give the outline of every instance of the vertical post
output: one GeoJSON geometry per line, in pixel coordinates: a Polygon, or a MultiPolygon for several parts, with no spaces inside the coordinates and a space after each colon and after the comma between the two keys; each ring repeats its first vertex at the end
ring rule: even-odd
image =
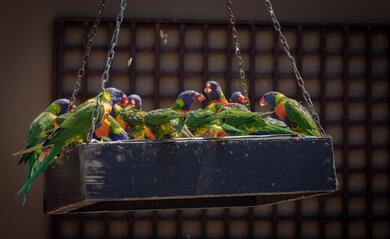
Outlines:
{"type": "Polygon", "coordinates": [[[250,24],[250,42],[249,69],[249,91],[248,93],[250,102],[255,102],[250,104],[250,110],[253,111],[255,110],[256,101],[255,97],[255,92],[256,72],[256,28],[254,24],[250,24]]]}
{"type": "Polygon", "coordinates": [[[226,55],[225,82],[225,92],[230,95],[232,92],[232,77],[233,79],[232,58],[233,53],[232,50],[232,30],[230,25],[227,25],[226,40],[226,55]]]}
{"type": "Polygon", "coordinates": [[[223,226],[224,234],[224,238],[229,239],[230,237],[230,209],[228,208],[224,208],[223,219],[223,226]]]}
{"type": "Polygon", "coordinates": [[[201,220],[201,229],[200,238],[207,238],[207,210],[205,209],[201,209],[200,222],[201,220]]]}
{"type": "Polygon", "coordinates": [[[348,177],[349,169],[349,162],[348,164],[349,156],[348,152],[349,148],[349,137],[348,133],[349,123],[349,69],[349,41],[348,37],[349,27],[344,25],[343,32],[343,88],[343,119],[342,136],[343,140],[342,145],[342,156],[343,160],[342,165],[342,173],[343,177],[342,184],[343,191],[342,192],[342,209],[343,213],[342,224],[343,234],[342,238],[349,238],[349,212],[348,207],[349,185],[349,181],[348,177]]]}
{"type": "Polygon", "coordinates": [[[54,27],[54,43],[53,45],[55,54],[53,55],[54,61],[53,61],[55,65],[53,73],[53,91],[54,93],[52,97],[54,99],[63,97],[63,59],[64,57],[63,52],[64,26],[65,24],[63,19],[58,19],[60,20],[56,20],[54,27]]]}
{"type": "Polygon", "coordinates": [[[183,237],[182,234],[182,228],[183,214],[182,210],[177,210],[176,213],[176,239],[179,239],[183,237]]]}
{"type": "MultiPolygon", "coordinates": [[[[325,26],[322,26],[320,32],[320,88],[320,117],[322,120],[322,124],[326,132],[327,127],[326,112],[326,79],[327,81],[326,74],[326,61],[327,51],[326,47],[327,45],[326,40],[326,36],[327,30],[325,26]]],[[[319,238],[321,239],[326,238],[325,215],[325,199],[327,199],[323,196],[319,198],[319,215],[320,219],[319,226],[319,238]]]]}
{"type": "MultiPolygon", "coordinates": [[[[296,48],[295,50],[297,58],[297,65],[299,72],[302,72],[303,52],[303,26],[299,24],[296,30],[297,31],[296,40],[296,48]]],[[[302,202],[299,200],[295,202],[295,238],[301,238],[302,236],[302,202]]],[[[296,99],[300,100],[302,99],[302,95],[300,91],[301,90],[297,82],[296,85],[296,91],[295,95],[296,99]]]]}
{"type": "Polygon", "coordinates": [[[185,52],[184,54],[185,46],[185,26],[182,22],[179,27],[179,60],[178,83],[178,90],[177,94],[178,94],[184,90],[184,71],[185,73],[184,64],[184,60],[185,52]]]}
{"type": "Polygon", "coordinates": [[[203,63],[202,78],[202,82],[204,83],[209,80],[209,76],[208,74],[209,68],[209,64],[208,55],[209,57],[208,50],[209,43],[208,34],[208,28],[209,30],[208,24],[203,24],[203,49],[202,54],[203,63]]]}
{"type": "MultiPolygon", "coordinates": [[[[88,83],[88,77],[89,73],[88,68],[88,62],[86,62],[85,67],[85,71],[81,84],[82,89],[79,95],[79,97],[81,100],[85,100],[88,96],[87,97],[88,83]]],[[[84,24],[85,40],[84,47],[84,51],[82,52],[85,52],[85,47],[86,49],[88,40],[89,32],[89,26],[90,24],[86,21],[84,24]]]]}
{"type": "Polygon", "coordinates": [[[131,39],[130,46],[130,56],[132,59],[132,61],[130,66],[128,70],[130,83],[129,90],[130,94],[131,93],[135,92],[136,88],[136,63],[137,63],[135,58],[136,54],[137,43],[136,36],[137,32],[136,25],[135,21],[131,23],[130,38],[131,39]]]}
{"type": "Polygon", "coordinates": [[[160,50],[160,23],[155,23],[155,31],[154,38],[155,36],[154,51],[154,79],[153,83],[154,87],[153,96],[154,106],[155,108],[159,108],[160,104],[159,100],[160,98],[160,50]]]}
{"type": "Polygon", "coordinates": [[[366,30],[366,62],[365,91],[365,110],[366,116],[365,120],[366,152],[366,177],[367,181],[366,196],[366,226],[367,224],[366,233],[366,238],[372,238],[373,225],[372,220],[372,202],[373,204],[372,195],[372,179],[373,175],[372,168],[372,114],[372,61],[372,40],[371,33],[372,31],[371,26],[368,26],[366,30]]]}
{"type": "Polygon", "coordinates": [[[127,216],[127,220],[128,234],[127,238],[129,239],[133,239],[134,237],[134,218],[135,220],[134,212],[130,211],[127,216]]]}

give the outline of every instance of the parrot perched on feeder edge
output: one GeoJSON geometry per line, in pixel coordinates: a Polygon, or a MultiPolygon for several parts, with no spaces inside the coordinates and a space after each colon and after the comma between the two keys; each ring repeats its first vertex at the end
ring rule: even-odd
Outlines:
{"type": "Polygon", "coordinates": [[[117,115],[115,118],[120,125],[128,134],[130,138],[139,140],[146,139],[154,139],[157,137],[153,133],[150,128],[146,126],[144,122],[144,117],[148,113],[142,110],[142,101],[141,96],[134,94],[128,96],[129,101],[129,105],[125,108],[121,109],[115,114],[117,115]]]}
{"type": "MultiPolygon", "coordinates": [[[[44,141],[48,136],[48,132],[58,127],[58,117],[65,114],[69,108],[70,102],[68,99],[58,99],[53,102],[41,113],[33,120],[30,126],[27,137],[26,149],[30,147],[34,146],[44,141]]],[[[26,180],[28,180],[34,172],[34,170],[39,164],[39,159],[43,150],[38,149],[37,150],[23,154],[18,163],[20,164],[28,162],[28,169],[27,176],[26,180]]]]}
{"type": "MultiPolygon", "coordinates": [[[[263,113],[259,113],[266,122],[270,124],[284,128],[289,128],[284,122],[279,120],[272,117],[270,116],[274,113],[272,112],[267,112],[263,113]]],[[[240,91],[236,91],[231,95],[230,102],[237,103],[245,105],[248,101],[248,100],[240,91]]]]}
{"type": "MultiPolygon", "coordinates": [[[[226,99],[221,88],[217,82],[213,81],[207,81],[204,86],[204,92],[209,100],[208,105],[205,109],[200,109],[193,111],[189,113],[187,118],[186,123],[195,136],[200,137],[221,137],[229,135],[243,134],[244,132],[223,123],[220,119],[216,117],[215,113],[223,109],[228,106],[232,106],[237,107],[235,103],[229,103],[226,99]]],[[[240,108],[242,106],[237,106],[240,108]]],[[[244,105],[245,110],[247,110],[244,105]]]]}
{"type": "Polygon", "coordinates": [[[203,95],[195,91],[191,90],[187,90],[179,94],[179,95],[173,105],[169,108],[163,109],[159,109],[151,111],[146,114],[144,119],[145,123],[153,132],[156,136],[157,139],[170,138],[189,137],[193,137],[193,135],[185,124],[184,120],[186,116],[189,111],[191,106],[194,101],[201,102],[206,98],[203,95]]]}
{"type": "Polygon", "coordinates": [[[311,115],[306,109],[305,107],[295,100],[287,97],[281,93],[276,91],[272,91],[265,94],[259,101],[260,106],[269,105],[274,108],[275,113],[280,120],[284,122],[294,131],[299,133],[303,135],[307,135],[320,137],[321,134],[314,120],[311,115]]]}
{"type": "MultiPolygon", "coordinates": [[[[29,190],[32,184],[35,180],[53,161],[63,148],[73,143],[82,142],[86,140],[92,123],[91,120],[94,112],[97,106],[97,100],[88,100],[88,102],[82,104],[76,108],[74,112],[69,113],[68,117],[59,126],[45,141],[29,148],[16,153],[13,155],[18,155],[34,151],[40,149],[47,153],[47,156],[40,160],[39,165],[35,168],[33,173],[24,184],[17,194],[16,196],[20,198],[24,204],[29,190]]],[[[100,100],[96,122],[97,125],[108,118],[112,109],[112,106],[128,97],[125,94],[119,90],[114,88],[108,88],[99,96],[100,100]]]]}
{"type": "Polygon", "coordinates": [[[218,83],[214,81],[207,81],[204,86],[204,92],[209,101],[208,104],[207,108],[214,112],[217,112],[223,109],[230,110],[228,109],[233,109],[233,108],[245,111],[249,111],[246,106],[240,103],[233,103],[231,102],[229,103],[223,93],[222,89],[218,83]]]}

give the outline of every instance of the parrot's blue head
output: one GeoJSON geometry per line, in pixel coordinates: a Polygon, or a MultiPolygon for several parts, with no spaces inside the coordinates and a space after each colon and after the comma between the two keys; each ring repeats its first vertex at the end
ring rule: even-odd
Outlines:
{"type": "Polygon", "coordinates": [[[142,100],[140,96],[136,94],[132,94],[128,96],[128,99],[130,108],[139,109],[143,108],[142,107],[142,100]]]}
{"type": "Polygon", "coordinates": [[[106,93],[107,91],[110,95],[111,99],[111,104],[113,105],[117,104],[121,106],[122,107],[126,107],[128,103],[128,97],[122,91],[118,89],[113,87],[110,87],[106,89],[106,93]]]}
{"type": "Polygon", "coordinates": [[[242,104],[244,105],[248,103],[248,99],[239,91],[236,91],[235,93],[234,91],[230,98],[230,102],[233,103],[237,103],[242,104]]]}
{"type": "Polygon", "coordinates": [[[172,108],[176,110],[180,110],[187,111],[189,110],[193,102],[201,102],[205,100],[205,97],[201,94],[193,90],[186,90],[179,94],[172,108]]]}
{"type": "Polygon", "coordinates": [[[70,100],[66,99],[58,99],[51,103],[51,105],[44,111],[50,112],[56,115],[60,115],[65,113],[69,111],[68,110],[70,105],[70,100]]]}
{"type": "Polygon", "coordinates": [[[218,83],[214,81],[207,81],[204,85],[204,92],[206,95],[209,101],[219,101],[223,100],[226,101],[226,99],[223,93],[222,89],[218,83]]]}
{"type": "Polygon", "coordinates": [[[274,107],[278,104],[284,99],[286,98],[286,96],[279,92],[274,91],[270,91],[265,94],[264,95],[259,101],[260,106],[271,105],[269,106],[274,107]]]}

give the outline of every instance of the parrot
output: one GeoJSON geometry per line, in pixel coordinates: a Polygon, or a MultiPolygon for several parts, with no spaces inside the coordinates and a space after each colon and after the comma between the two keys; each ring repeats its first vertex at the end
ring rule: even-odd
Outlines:
{"type": "Polygon", "coordinates": [[[298,134],[287,127],[281,127],[278,123],[274,123],[274,122],[270,120],[266,120],[264,116],[257,112],[244,111],[237,109],[231,109],[229,110],[223,110],[217,113],[216,112],[216,117],[223,120],[225,124],[231,126],[240,130],[244,132],[244,133],[240,135],[258,135],[279,134],[283,134],[296,135],[298,134]]]}
{"type": "MultiPolygon", "coordinates": [[[[268,123],[274,125],[285,128],[289,128],[284,122],[271,117],[272,113],[273,112],[266,112],[262,114],[261,113],[262,118],[268,123]]],[[[240,91],[236,91],[231,95],[230,102],[234,103],[238,103],[244,105],[248,102],[248,100],[240,91]]]]}
{"type": "Polygon", "coordinates": [[[204,92],[209,100],[207,108],[214,112],[218,112],[222,109],[230,109],[234,108],[239,109],[245,111],[249,111],[245,105],[238,103],[233,103],[231,102],[229,103],[223,93],[222,89],[218,83],[214,81],[207,81],[204,86],[204,92]]]}
{"type": "Polygon", "coordinates": [[[142,100],[140,96],[135,94],[132,94],[128,96],[129,101],[129,105],[123,109],[121,108],[116,114],[115,120],[119,123],[122,128],[126,131],[131,138],[139,140],[146,139],[155,139],[156,137],[149,127],[145,126],[144,119],[146,112],[142,110],[142,100]]]}
{"type": "MultiPolygon", "coordinates": [[[[92,123],[91,120],[94,112],[97,106],[97,99],[100,98],[100,102],[96,122],[97,125],[108,119],[112,109],[112,106],[128,97],[124,93],[117,89],[113,88],[108,88],[93,100],[88,100],[77,107],[74,112],[69,113],[68,117],[62,122],[56,130],[51,133],[44,142],[26,149],[34,151],[40,149],[45,150],[49,149],[48,155],[41,159],[39,165],[34,170],[33,174],[25,182],[21,189],[18,192],[16,196],[22,200],[22,204],[24,204],[28,193],[32,184],[35,180],[53,161],[63,148],[73,143],[82,142],[86,140],[92,123]]],[[[15,153],[14,155],[25,153],[26,150],[15,153]]],[[[95,130],[99,130],[99,126],[98,128],[95,130]]]]}
{"type": "Polygon", "coordinates": [[[204,92],[209,100],[208,105],[205,109],[200,109],[190,112],[186,120],[186,123],[195,136],[200,137],[221,137],[229,135],[243,134],[244,132],[228,125],[223,123],[220,119],[216,117],[215,113],[224,110],[228,110],[228,108],[239,108],[243,110],[248,111],[246,107],[240,104],[233,103],[229,103],[225,97],[223,92],[220,86],[217,82],[213,81],[207,81],[204,86],[204,92]]]}
{"type": "Polygon", "coordinates": [[[201,109],[195,110],[189,113],[185,122],[185,123],[192,132],[194,136],[199,137],[209,137],[213,138],[226,136],[230,134],[243,134],[244,132],[228,125],[223,124],[222,120],[216,117],[216,113],[209,109],[205,108],[206,109],[201,109]]]}
{"type": "Polygon", "coordinates": [[[295,100],[287,97],[283,94],[279,92],[274,91],[270,91],[260,98],[259,101],[260,106],[268,105],[274,108],[275,113],[279,120],[283,121],[285,123],[294,131],[307,136],[313,136],[320,137],[321,135],[317,125],[311,115],[304,106],[295,100]]]}
{"type": "MultiPolygon", "coordinates": [[[[30,126],[27,138],[26,149],[40,143],[45,140],[48,136],[48,131],[52,130],[58,127],[58,117],[65,114],[68,110],[70,103],[69,99],[58,99],[53,102],[41,113],[33,120],[30,126]]],[[[26,180],[28,180],[34,172],[34,170],[37,166],[42,152],[43,151],[39,149],[28,153],[24,153],[17,164],[28,163],[28,169],[27,176],[26,180]]]]}
{"type": "Polygon", "coordinates": [[[205,97],[201,94],[195,91],[191,90],[187,90],[179,94],[176,100],[170,108],[160,109],[155,110],[148,112],[145,116],[144,120],[146,125],[151,128],[155,135],[157,139],[169,138],[188,137],[194,137],[190,131],[185,124],[184,120],[186,116],[189,111],[191,106],[194,101],[200,102],[204,101],[205,97]]]}
{"type": "Polygon", "coordinates": [[[229,100],[230,103],[236,103],[244,105],[248,103],[249,101],[242,93],[241,91],[237,91],[233,92],[229,100]]]}

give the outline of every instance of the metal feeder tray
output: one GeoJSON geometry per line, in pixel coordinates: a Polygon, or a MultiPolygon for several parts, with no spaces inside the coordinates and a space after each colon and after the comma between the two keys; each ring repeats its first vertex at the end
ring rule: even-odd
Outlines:
{"type": "Polygon", "coordinates": [[[157,209],[253,206],[275,203],[334,192],[337,188],[332,141],[331,137],[307,137],[273,136],[264,136],[227,137],[212,139],[195,138],[155,141],[135,141],[81,144],[67,150],[47,169],[45,176],[45,213],[52,214],[140,210],[157,209]]]}

